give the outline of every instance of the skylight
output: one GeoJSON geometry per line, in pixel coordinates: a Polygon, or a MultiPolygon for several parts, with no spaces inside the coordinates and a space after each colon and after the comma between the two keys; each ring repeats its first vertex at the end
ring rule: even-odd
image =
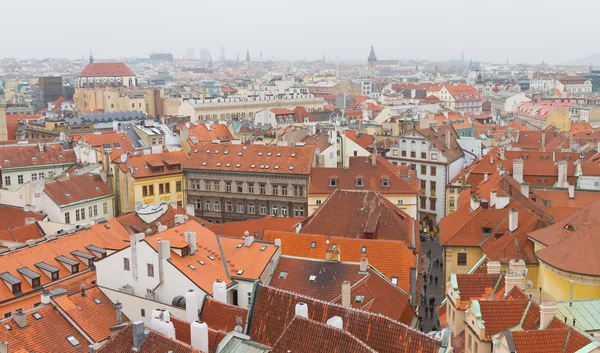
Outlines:
{"type": "Polygon", "coordinates": [[[209,259],[214,261],[215,259],[215,257],[211,255],[208,256],[209,259]]]}
{"type": "Polygon", "coordinates": [[[358,303],[362,303],[364,300],[364,296],[360,295],[358,295],[356,296],[354,301],[358,303]]]}
{"type": "Polygon", "coordinates": [[[278,277],[278,278],[283,279],[285,279],[287,276],[287,272],[280,272],[279,276],[278,277]]]}
{"type": "Polygon", "coordinates": [[[293,153],[292,152],[291,157],[295,157],[296,155],[297,154],[293,153]]]}
{"type": "Polygon", "coordinates": [[[196,267],[190,264],[189,263],[188,267],[193,270],[197,269],[196,268],[196,267]]]}
{"type": "Polygon", "coordinates": [[[99,305],[100,303],[101,305],[101,301],[97,298],[95,298],[93,299],[95,303],[99,305]]]}
{"type": "Polygon", "coordinates": [[[315,282],[317,277],[316,275],[312,275],[310,276],[309,277],[309,281],[311,282],[315,282]]]}
{"type": "Polygon", "coordinates": [[[361,249],[361,254],[366,254],[367,250],[367,247],[365,246],[364,245],[361,249]]]}
{"type": "Polygon", "coordinates": [[[243,247],[243,243],[239,243],[236,247],[238,248],[242,248],[243,247]]]}
{"type": "Polygon", "coordinates": [[[67,336],[66,338],[73,347],[74,345],[74,347],[79,345],[80,344],[79,342],[74,336],[70,335],[71,336],[67,336]]]}
{"type": "Polygon", "coordinates": [[[6,324],[4,324],[4,327],[5,329],[10,331],[11,329],[12,331],[12,327],[10,325],[6,324]]]}
{"type": "Polygon", "coordinates": [[[201,260],[196,261],[201,265],[204,266],[205,264],[205,262],[201,260]]]}
{"type": "Polygon", "coordinates": [[[244,272],[244,270],[238,270],[237,273],[237,275],[242,275],[244,272]]]}
{"type": "Polygon", "coordinates": [[[259,152],[258,155],[261,156],[264,154],[261,152],[259,152]]]}
{"type": "Polygon", "coordinates": [[[391,277],[391,280],[392,284],[397,285],[398,283],[398,278],[396,277],[391,277]]]}
{"type": "Polygon", "coordinates": [[[267,248],[267,246],[262,246],[260,249],[260,251],[265,251],[267,248]]]}
{"type": "Polygon", "coordinates": [[[312,248],[310,249],[315,249],[316,247],[316,242],[312,241],[314,242],[312,242],[310,247],[312,248]]]}

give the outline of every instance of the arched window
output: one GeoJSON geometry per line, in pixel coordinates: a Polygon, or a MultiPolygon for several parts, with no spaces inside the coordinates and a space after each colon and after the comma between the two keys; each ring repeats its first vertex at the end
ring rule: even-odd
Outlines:
{"type": "Polygon", "coordinates": [[[329,186],[332,187],[336,187],[337,185],[337,179],[335,178],[330,178],[329,182],[329,186]]]}
{"type": "Polygon", "coordinates": [[[362,177],[358,177],[356,180],[356,187],[364,187],[364,179],[362,177]]]}
{"type": "Polygon", "coordinates": [[[205,210],[210,211],[211,209],[211,203],[208,199],[205,204],[205,210]]]}
{"type": "Polygon", "coordinates": [[[382,180],[382,187],[389,187],[390,185],[390,180],[386,177],[385,176],[382,180]]]}
{"type": "Polygon", "coordinates": [[[415,150],[416,148],[416,143],[415,141],[411,141],[411,150],[415,150]]]}

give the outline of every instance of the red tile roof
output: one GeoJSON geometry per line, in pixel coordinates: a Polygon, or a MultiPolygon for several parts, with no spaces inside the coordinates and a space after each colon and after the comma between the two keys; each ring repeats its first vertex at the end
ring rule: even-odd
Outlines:
{"type": "Polygon", "coordinates": [[[6,114],[7,124],[8,126],[15,125],[15,126],[19,124],[19,120],[28,121],[33,120],[37,120],[41,117],[39,115],[35,115],[17,114],[6,114]]]}
{"type": "Polygon", "coordinates": [[[260,237],[265,230],[280,231],[291,231],[295,229],[296,225],[304,220],[304,218],[286,217],[279,217],[267,216],[261,219],[248,220],[218,224],[207,226],[210,230],[217,234],[239,237],[243,237],[247,230],[250,236],[260,237]]]}
{"type": "Polygon", "coordinates": [[[135,73],[128,68],[124,63],[94,63],[87,65],[84,69],[79,75],[79,77],[116,77],[131,76],[135,76],[135,73]]]}
{"type": "MultiPolygon", "coordinates": [[[[116,315],[116,310],[112,301],[98,288],[96,287],[85,290],[85,296],[80,292],[59,297],[51,298],[61,310],[95,342],[100,342],[110,337],[110,333],[109,329],[117,324],[116,315]],[[97,304],[96,300],[100,301],[97,304]]],[[[122,313],[122,322],[128,321],[128,318],[122,313]]]]}
{"type": "Polygon", "coordinates": [[[485,339],[489,341],[493,335],[514,327],[519,325],[527,309],[530,302],[527,298],[522,300],[498,301],[479,301],[479,305],[481,313],[481,318],[484,322],[485,330],[485,339]]]}
{"type": "Polygon", "coordinates": [[[168,152],[152,154],[142,154],[129,156],[125,163],[121,163],[120,159],[115,160],[115,161],[123,172],[127,172],[133,168],[132,176],[137,179],[140,178],[153,177],[166,175],[183,174],[182,168],[188,157],[184,151],[176,151],[174,152],[168,152]],[[169,167],[175,163],[179,163],[179,168],[171,168],[169,167]],[[157,169],[161,167],[163,168],[161,170],[157,169]]]}
{"type": "Polygon", "coordinates": [[[382,196],[377,191],[371,190],[360,191],[356,190],[336,190],[314,213],[303,222],[300,233],[333,235],[354,238],[361,238],[395,240],[403,241],[408,245],[413,246],[413,233],[416,243],[419,239],[419,228],[417,222],[382,196]],[[330,222],[333,218],[337,222],[330,222]]]}
{"type": "MultiPolygon", "coordinates": [[[[269,287],[260,286],[257,293],[255,306],[249,328],[250,338],[265,345],[273,346],[294,318],[296,304],[302,302],[308,305],[308,319],[324,323],[333,316],[338,316],[342,318],[344,330],[350,333],[376,351],[382,353],[435,353],[441,346],[441,342],[405,325],[384,316],[328,303],[285,291],[269,287]]],[[[311,336],[306,334],[305,339],[310,340],[311,336]]]]}
{"type": "Polygon", "coordinates": [[[558,352],[563,352],[568,337],[569,331],[568,329],[545,329],[547,330],[513,331],[511,334],[517,352],[522,353],[535,353],[558,352]]]}
{"type": "Polygon", "coordinates": [[[349,168],[314,168],[311,174],[311,179],[309,189],[309,194],[331,194],[335,189],[354,190],[376,190],[382,194],[418,194],[418,180],[412,171],[409,170],[408,166],[396,166],[391,163],[381,156],[377,156],[375,165],[372,164],[371,157],[349,157],[349,168]],[[356,181],[358,177],[362,177],[364,181],[362,187],[356,187],[356,181]],[[330,186],[331,178],[336,180],[335,186],[330,186]],[[384,178],[388,180],[388,186],[383,185],[384,178]]]}
{"type": "Polygon", "coordinates": [[[65,178],[59,178],[53,181],[46,183],[44,191],[55,204],[59,206],[66,206],[70,204],[93,200],[112,196],[113,194],[110,188],[99,175],[87,174],[81,175],[71,175],[65,178]]]}
{"type": "Polygon", "coordinates": [[[191,153],[189,159],[185,164],[183,168],[193,170],[207,170],[262,173],[281,174],[306,175],[311,173],[314,156],[314,146],[282,146],[260,145],[246,145],[199,143],[191,153]]]}
{"type": "Polygon", "coordinates": [[[473,274],[456,274],[458,289],[460,296],[460,309],[466,309],[471,300],[476,300],[483,299],[493,294],[503,279],[503,276],[499,274],[475,273],[473,274]]]}
{"type": "MultiPolygon", "coordinates": [[[[170,321],[174,324],[175,336],[176,340],[189,345],[191,344],[191,338],[190,323],[179,319],[171,315],[170,321]]],[[[209,351],[208,353],[216,353],[217,348],[220,343],[223,339],[228,333],[228,332],[220,330],[216,330],[209,326],[208,329],[209,351]]]]}
{"type": "Polygon", "coordinates": [[[206,322],[209,327],[213,329],[228,332],[234,331],[234,330],[237,325],[237,319],[240,318],[242,322],[242,328],[245,327],[245,323],[248,315],[248,310],[237,306],[216,301],[207,296],[204,300],[200,315],[200,321],[206,322]]]}
{"type": "Polygon", "coordinates": [[[97,133],[87,133],[76,136],[76,141],[80,142],[84,142],[94,147],[98,147],[101,152],[107,150],[104,145],[110,145],[110,149],[113,153],[118,154],[129,151],[130,152],[135,150],[128,135],[124,132],[114,132],[97,133]]]}
{"type": "MultiPolygon", "coordinates": [[[[144,341],[136,352],[139,353],[163,353],[167,352],[178,353],[200,353],[202,352],[182,342],[168,337],[150,329],[149,328],[144,341]]],[[[133,352],[133,326],[131,324],[117,332],[107,343],[105,343],[98,351],[98,353],[129,353],[133,352]]]]}
{"type": "Polygon", "coordinates": [[[189,137],[193,136],[196,142],[189,138],[188,139],[188,143],[192,146],[196,145],[199,142],[211,142],[215,140],[224,141],[230,141],[234,139],[226,125],[218,124],[209,124],[209,127],[205,124],[191,125],[187,133],[189,137]]]}
{"type": "Polygon", "coordinates": [[[36,223],[28,225],[18,226],[4,231],[0,231],[0,239],[10,241],[14,241],[24,243],[29,240],[42,238],[45,235],[41,227],[36,223]]]}
{"type": "Polygon", "coordinates": [[[0,146],[0,167],[4,169],[36,166],[45,165],[53,165],[72,164],[76,162],[76,157],[73,150],[63,150],[62,145],[58,144],[44,144],[44,151],[41,152],[38,145],[22,145],[0,146]]]}
{"type": "Polygon", "coordinates": [[[365,135],[361,134],[352,140],[360,146],[364,148],[366,148],[372,144],[375,140],[375,136],[369,135],[365,135]]]}
{"type": "Polygon", "coordinates": [[[334,244],[340,251],[340,260],[344,262],[358,262],[363,258],[367,258],[370,264],[389,279],[393,277],[398,278],[398,286],[406,292],[410,292],[410,271],[415,265],[415,256],[404,242],[388,240],[359,239],[321,235],[303,234],[273,231],[265,231],[262,239],[266,241],[274,241],[281,238],[281,251],[283,255],[325,260],[326,256],[325,250],[334,244]]]}
{"type": "Polygon", "coordinates": [[[269,110],[276,115],[289,115],[294,114],[294,111],[286,108],[276,108],[269,110]]]}
{"type": "Polygon", "coordinates": [[[33,218],[36,220],[42,220],[46,218],[45,214],[33,212],[26,212],[21,208],[12,206],[4,205],[0,205],[0,230],[6,230],[10,228],[15,228],[20,227],[25,225],[25,218],[33,218]]]}
{"type": "Polygon", "coordinates": [[[321,153],[326,149],[331,146],[327,133],[317,133],[311,136],[307,136],[302,139],[302,143],[303,142],[308,145],[314,145],[316,150],[318,148],[321,153]]]}
{"type": "Polygon", "coordinates": [[[11,352],[16,351],[20,349],[26,352],[46,352],[83,353],[88,352],[88,347],[89,343],[79,331],[74,327],[56,310],[51,306],[44,306],[32,310],[25,313],[27,322],[27,327],[21,328],[11,319],[3,320],[0,324],[0,340],[7,342],[11,352]],[[68,336],[73,336],[79,343],[74,347],[67,339],[68,336]],[[42,317],[38,320],[33,317],[36,312],[42,317]],[[5,325],[10,326],[10,330],[5,329],[5,325]]]}
{"type": "Polygon", "coordinates": [[[343,352],[362,353],[377,353],[371,348],[347,331],[340,329],[315,321],[296,316],[291,321],[277,341],[273,346],[272,353],[288,353],[294,351],[317,353],[343,352]]]}

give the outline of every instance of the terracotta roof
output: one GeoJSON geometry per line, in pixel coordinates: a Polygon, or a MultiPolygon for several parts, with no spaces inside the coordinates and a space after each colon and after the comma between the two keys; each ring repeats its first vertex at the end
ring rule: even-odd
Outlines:
{"type": "Polygon", "coordinates": [[[276,115],[287,115],[294,114],[294,111],[286,108],[276,108],[269,110],[276,115]]]}
{"type": "MultiPolygon", "coordinates": [[[[163,353],[167,352],[178,353],[200,353],[202,352],[182,342],[172,339],[153,330],[147,328],[147,333],[144,341],[141,346],[137,349],[136,353],[163,353]]],[[[130,324],[118,332],[106,343],[97,351],[100,353],[131,353],[133,351],[133,328],[132,324],[130,324]]]]}
{"type": "Polygon", "coordinates": [[[204,300],[200,315],[200,321],[206,322],[209,327],[213,329],[228,332],[234,331],[234,330],[237,325],[237,317],[241,318],[242,322],[242,328],[245,327],[245,323],[248,315],[248,310],[237,306],[216,301],[207,296],[204,300]]]}
{"type": "Polygon", "coordinates": [[[302,142],[306,144],[307,145],[314,145],[316,150],[318,148],[321,153],[331,145],[329,142],[329,138],[327,133],[317,133],[311,136],[307,136],[302,139],[302,142]]]}
{"type": "Polygon", "coordinates": [[[100,198],[104,198],[112,196],[113,194],[110,188],[99,175],[87,174],[81,175],[71,175],[67,178],[59,178],[53,181],[46,183],[44,191],[52,201],[59,206],[66,206],[70,204],[93,200],[100,198]]]}
{"type": "Polygon", "coordinates": [[[57,164],[72,164],[76,162],[76,157],[73,150],[63,150],[62,145],[58,144],[44,144],[44,151],[41,152],[38,145],[22,145],[0,146],[0,168],[4,169],[26,167],[57,164]]]}
{"type": "Polygon", "coordinates": [[[419,186],[418,181],[414,173],[409,170],[408,166],[396,166],[391,163],[381,156],[376,156],[376,165],[372,164],[371,157],[349,157],[349,168],[314,168],[311,174],[311,179],[309,187],[309,194],[330,194],[337,189],[354,190],[358,189],[363,190],[376,190],[382,194],[417,194],[419,186]],[[357,187],[357,177],[363,177],[363,187],[357,187]],[[335,186],[331,186],[330,180],[335,178],[335,186]],[[387,186],[383,185],[384,178],[388,181],[387,186]]]}
{"type": "Polygon", "coordinates": [[[0,231],[0,240],[12,241],[17,242],[24,243],[28,240],[37,239],[41,238],[45,235],[41,227],[36,223],[28,225],[19,226],[12,228],[8,230],[0,231]]]}
{"type": "Polygon", "coordinates": [[[520,353],[534,353],[557,352],[563,352],[569,333],[569,329],[547,329],[545,330],[515,331],[511,332],[512,337],[516,351],[520,353]]]}
{"type": "Polygon", "coordinates": [[[38,115],[15,114],[6,114],[7,125],[9,126],[14,125],[18,125],[19,121],[20,120],[27,121],[40,119],[40,116],[38,115]]]}
{"type": "Polygon", "coordinates": [[[88,64],[84,69],[79,75],[79,77],[116,77],[131,76],[135,76],[135,73],[128,68],[124,63],[116,62],[118,63],[96,63],[88,64]]]}
{"type": "Polygon", "coordinates": [[[478,302],[481,314],[481,318],[484,322],[485,330],[485,339],[489,341],[492,336],[505,330],[519,325],[528,307],[529,301],[527,298],[522,300],[498,301],[490,301],[486,300],[478,302]]]}
{"type": "Polygon", "coordinates": [[[449,164],[465,155],[457,141],[460,137],[454,128],[451,124],[438,125],[436,132],[433,128],[415,130],[429,140],[432,145],[435,145],[447,159],[449,164]],[[450,134],[450,145],[448,149],[446,146],[445,135],[450,134]]]}
{"type": "Polygon", "coordinates": [[[476,273],[472,274],[456,274],[456,278],[460,297],[460,308],[465,309],[470,305],[470,300],[476,300],[483,299],[493,294],[499,283],[499,281],[503,280],[503,276],[499,274],[476,273]]]}
{"type": "Polygon", "coordinates": [[[256,240],[248,247],[244,246],[238,247],[245,242],[241,238],[234,237],[218,236],[221,250],[227,261],[228,270],[230,277],[251,280],[259,280],[264,271],[270,264],[278,248],[274,244],[262,242],[256,240]]]}
{"type": "Polygon", "coordinates": [[[528,235],[534,240],[547,246],[535,253],[541,261],[561,270],[574,273],[595,276],[600,276],[600,259],[597,255],[597,249],[600,248],[600,239],[597,235],[600,230],[600,224],[597,220],[597,216],[600,212],[600,200],[587,206],[578,212],[546,228],[528,233],[528,235]]]}
{"type": "Polygon", "coordinates": [[[248,231],[249,235],[257,237],[261,236],[265,230],[282,231],[290,231],[294,229],[296,225],[304,220],[304,218],[286,217],[279,217],[267,216],[261,219],[248,220],[211,225],[207,227],[215,233],[230,236],[243,237],[245,232],[248,231]]]}
{"type": "Polygon", "coordinates": [[[266,241],[274,241],[281,238],[281,249],[282,255],[319,259],[324,260],[326,254],[325,250],[334,244],[340,251],[340,260],[344,262],[358,262],[363,258],[367,258],[370,264],[390,280],[395,276],[398,280],[398,286],[406,292],[410,292],[410,271],[415,265],[415,256],[404,242],[389,240],[359,239],[309,234],[302,234],[273,231],[265,231],[262,239],[266,241]],[[325,242],[329,241],[329,245],[325,242]]]}
{"type": "MultiPolygon", "coordinates": [[[[59,297],[51,298],[64,313],[91,338],[96,342],[100,342],[110,337],[110,333],[109,329],[117,324],[116,315],[116,310],[112,301],[98,288],[96,287],[85,290],[85,297],[81,292],[59,297]]],[[[129,320],[123,313],[122,317],[123,323],[129,320]]]]}
{"type": "Polygon", "coordinates": [[[174,152],[167,152],[152,154],[147,154],[133,155],[128,157],[125,163],[121,163],[119,159],[115,160],[115,161],[123,172],[127,172],[133,168],[132,176],[137,179],[139,178],[152,177],[177,174],[183,174],[182,168],[188,157],[184,151],[176,151],[174,152]],[[174,160],[179,161],[180,165],[179,168],[173,168],[165,162],[168,160],[174,160]]]}
{"type": "Polygon", "coordinates": [[[110,132],[98,133],[92,132],[79,135],[76,138],[77,141],[87,143],[94,147],[98,147],[102,151],[108,150],[108,146],[104,145],[109,145],[110,149],[113,153],[130,151],[134,151],[134,148],[130,139],[128,135],[124,132],[114,132],[110,132]]]}
{"type": "Polygon", "coordinates": [[[449,93],[453,97],[455,101],[483,101],[483,95],[478,92],[476,88],[469,84],[446,84],[444,86],[449,93]]]}
{"type": "Polygon", "coordinates": [[[276,353],[287,353],[294,351],[317,353],[341,352],[364,353],[377,353],[371,348],[347,331],[340,329],[315,321],[296,316],[292,319],[290,323],[274,345],[271,352],[276,353]]]}
{"type": "MultiPolygon", "coordinates": [[[[178,319],[172,315],[170,319],[174,326],[175,332],[175,336],[177,340],[186,344],[189,345],[191,344],[191,338],[190,323],[183,320],[178,319]]],[[[206,353],[216,353],[217,348],[219,344],[228,333],[228,332],[220,330],[216,330],[209,326],[208,328],[209,350],[210,351],[206,353]]]]}
{"type": "Polygon", "coordinates": [[[36,308],[25,313],[27,322],[27,327],[21,328],[11,319],[7,319],[0,322],[0,340],[8,342],[11,353],[15,350],[21,349],[27,352],[49,352],[49,347],[51,347],[50,351],[70,353],[70,352],[83,353],[88,352],[88,347],[89,343],[79,331],[74,327],[56,310],[51,306],[45,306],[36,308]],[[66,339],[71,336],[79,343],[74,346],[66,339]],[[37,320],[33,315],[37,313],[42,317],[37,320]],[[10,326],[11,330],[6,329],[5,325],[10,326]]]}
{"type": "MultiPolygon", "coordinates": [[[[374,314],[321,301],[282,290],[264,286],[259,286],[257,294],[253,314],[249,328],[249,335],[253,340],[266,345],[273,346],[294,318],[296,304],[301,302],[308,305],[308,319],[323,323],[335,315],[342,318],[344,330],[353,335],[373,349],[381,353],[437,352],[441,346],[441,342],[405,325],[381,315],[374,314]]],[[[305,339],[310,340],[311,336],[307,335],[305,339]]]]}
{"type": "Polygon", "coordinates": [[[190,170],[205,170],[243,172],[282,174],[307,175],[311,173],[314,156],[314,146],[283,146],[261,145],[246,145],[199,143],[191,153],[189,160],[185,163],[184,168],[190,170]]]}
{"type": "Polygon", "coordinates": [[[233,140],[233,137],[227,126],[220,124],[213,124],[209,125],[210,129],[204,124],[200,124],[196,125],[192,125],[188,130],[188,142],[192,147],[200,142],[210,142],[214,140],[227,141],[233,140]]]}
{"type": "Polygon", "coordinates": [[[371,145],[375,140],[375,137],[376,136],[359,134],[353,141],[363,148],[365,148],[371,145]]]}
{"type": "MultiPolygon", "coordinates": [[[[125,214],[120,215],[116,220],[131,233],[147,232],[148,229],[151,229],[152,233],[156,232],[158,228],[158,223],[170,227],[175,226],[175,216],[178,214],[183,214],[189,219],[194,220],[202,225],[206,225],[207,226],[213,224],[210,222],[197,217],[193,216],[186,213],[186,209],[180,207],[174,208],[169,206],[163,214],[150,223],[146,223],[135,211],[125,214]]],[[[149,205],[147,206],[151,207],[153,206],[149,205]]]]}
{"type": "MultiPolygon", "coordinates": [[[[413,234],[419,234],[418,223],[386,199],[376,191],[372,190],[359,191],[355,190],[336,190],[329,197],[314,213],[303,222],[300,233],[333,235],[354,238],[382,239],[403,241],[407,244],[417,246],[417,244],[413,244],[413,234]],[[336,218],[336,222],[330,221],[336,218]]],[[[415,243],[419,240],[419,236],[415,236],[415,243]]]]}
{"type": "Polygon", "coordinates": [[[20,227],[25,225],[25,218],[33,218],[36,220],[42,220],[46,218],[46,215],[42,213],[30,212],[25,212],[22,208],[6,205],[0,205],[0,230],[6,230],[10,228],[15,228],[20,227]]]}

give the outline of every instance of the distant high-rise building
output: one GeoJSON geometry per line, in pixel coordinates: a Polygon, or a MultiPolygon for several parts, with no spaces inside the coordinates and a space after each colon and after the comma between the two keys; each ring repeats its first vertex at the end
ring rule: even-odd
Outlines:
{"type": "Polygon", "coordinates": [[[152,53],[149,58],[150,60],[157,61],[165,61],[172,62],[173,60],[173,55],[170,53],[152,53]]]}
{"type": "Polygon", "coordinates": [[[202,48],[200,51],[200,60],[201,60],[206,63],[208,63],[211,59],[211,54],[209,50],[205,48],[202,48]]]}
{"type": "Polygon", "coordinates": [[[191,60],[189,59],[194,59],[194,52],[195,52],[193,48],[187,48],[185,54],[186,52],[185,57],[186,59],[191,60]]]}
{"type": "Polygon", "coordinates": [[[226,51],[225,47],[220,47],[220,52],[219,61],[226,61],[226,51]]]}

